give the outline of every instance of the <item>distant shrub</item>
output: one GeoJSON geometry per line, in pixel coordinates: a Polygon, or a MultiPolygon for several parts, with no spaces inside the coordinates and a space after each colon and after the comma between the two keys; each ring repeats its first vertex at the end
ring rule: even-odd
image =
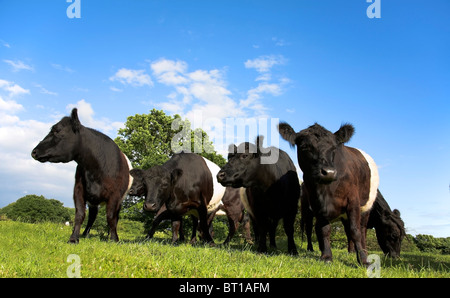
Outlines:
{"type": "Polygon", "coordinates": [[[6,216],[8,219],[32,223],[48,221],[53,222],[65,222],[70,220],[70,215],[68,210],[64,207],[62,202],[54,199],[47,199],[43,196],[31,195],[27,195],[8,205],[0,210],[0,215],[6,216]]]}
{"type": "Polygon", "coordinates": [[[446,254],[450,254],[450,237],[444,238],[434,238],[434,237],[430,235],[426,235],[418,234],[414,239],[414,241],[419,250],[423,252],[437,253],[446,254]]]}

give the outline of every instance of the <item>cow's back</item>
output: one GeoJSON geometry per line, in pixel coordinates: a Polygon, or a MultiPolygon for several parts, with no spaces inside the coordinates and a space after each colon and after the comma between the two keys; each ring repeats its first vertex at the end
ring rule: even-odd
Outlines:
{"type": "Polygon", "coordinates": [[[191,197],[195,195],[198,191],[204,197],[206,206],[210,201],[213,194],[213,184],[212,175],[206,164],[206,163],[202,157],[193,153],[180,153],[174,155],[164,166],[170,171],[177,169],[182,170],[182,174],[175,184],[175,188],[185,193],[186,196],[191,197]]]}
{"type": "Polygon", "coordinates": [[[344,148],[350,154],[351,158],[345,158],[345,166],[350,173],[351,181],[354,185],[357,180],[358,189],[357,192],[359,193],[360,199],[361,212],[368,212],[372,207],[377,195],[377,191],[379,184],[379,176],[377,167],[372,157],[360,149],[344,146],[344,148]]]}

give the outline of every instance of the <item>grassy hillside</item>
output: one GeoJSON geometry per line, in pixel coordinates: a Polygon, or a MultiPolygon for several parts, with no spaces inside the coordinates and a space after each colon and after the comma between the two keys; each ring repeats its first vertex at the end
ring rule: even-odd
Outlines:
{"type": "MultiPolygon", "coordinates": [[[[181,244],[175,247],[168,242],[169,236],[162,232],[157,233],[153,241],[143,241],[143,233],[137,231],[136,223],[128,221],[119,222],[120,243],[112,243],[103,239],[102,235],[94,233],[90,239],[80,239],[79,245],[71,245],[66,243],[71,233],[71,227],[52,223],[29,224],[10,221],[0,221],[0,277],[67,277],[67,270],[74,260],[66,261],[71,254],[79,256],[81,266],[80,273],[82,277],[233,277],[366,277],[366,269],[357,265],[355,254],[349,254],[344,250],[333,249],[334,262],[326,264],[319,260],[320,252],[309,253],[305,251],[305,243],[299,250],[299,257],[294,257],[284,254],[286,250],[284,238],[278,240],[280,251],[273,251],[268,255],[255,253],[253,246],[245,245],[238,237],[234,243],[227,247],[222,246],[212,247],[197,245],[181,244]]],[[[450,256],[420,253],[403,253],[402,258],[398,260],[385,259],[380,251],[370,251],[381,256],[381,277],[450,277],[450,256]]],[[[297,245],[302,242],[297,238],[297,245]]]]}

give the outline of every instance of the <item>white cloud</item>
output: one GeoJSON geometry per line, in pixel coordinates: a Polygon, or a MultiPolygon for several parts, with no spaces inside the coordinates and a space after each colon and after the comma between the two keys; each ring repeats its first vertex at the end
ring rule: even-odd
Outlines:
{"type": "Polygon", "coordinates": [[[24,63],[23,61],[19,60],[14,61],[5,59],[2,61],[8,64],[12,67],[13,72],[17,72],[21,70],[25,70],[34,71],[34,68],[31,66],[24,63]]]}
{"type": "Polygon", "coordinates": [[[111,91],[116,92],[122,92],[123,90],[124,89],[120,89],[112,86],[110,88],[111,91]]]}
{"type": "Polygon", "coordinates": [[[123,68],[122,68],[117,71],[115,75],[110,77],[109,80],[112,81],[118,81],[125,85],[129,84],[130,85],[135,87],[148,85],[146,86],[153,86],[153,83],[149,75],[145,73],[145,70],[135,70],[123,68]]]}
{"type": "Polygon", "coordinates": [[[31,158],[31,151],[48,132],[53,123],[47,123],[34,120],[22,120],[16,114],[24,109],[23,106],[12,100],[5,100],[0,97],[0,164],[0,187],[2,191],[0,202],[1,207],[14,201],[21,197],[25,193],[31,193],[61,200],[67,205],[73,205],[70,192],[73,187],[73,180],[75,168],[75,164],[64,164],[56,165],[39,163],[31,158]]]}
{"type": "Polygon", "coordinates": [[[18,85],[13,82],[8,81],[0,79],[0,88],[9,93],[8,96],[11,97],[23,94],[28,94],[31,92],[27,89],[25,89],[18,85]]]}
{"type": "Polygon", "coordinates": [[[166,85],[177,85],[184,84],[188,83],[188,79],[184,75],[187,70],[187,63],[182,61],[176,61],[168,60],[164,58],[150,64],[151,68],[158,81],[158,82],[162,83],[166,85]]]}
{"type": "Polygon", "coordinates": [[[253,68],[257,70],[258,72],[262,73],[270,71],[271,68],[276,65],[280,65],[285,63],[286,59],[281,55],[270,55],[266,56],[261,56],[255,59],[251,60],[247,60],[244,64],[246,68],[253,68]]]}
{"type": "Polygon", "coordinates": [[[66,66],[64,66],[59,64],[51,63],[51,66],[55,69],[62,71],[64,71],[69,73],[73,73],[76,72],[72,69],[66,66]]]}
{"type": "MultiPolygon", "coordinates": [[[[20,104],[19,104],[13,100],[3,100],[1,96],[0,98],[0,113],[10,113],[15,114],[15,113],[24,109],[22,105],[20,104]]],[[[1,122],[1,118],[0,120],[1,122]]]]}
{"type": "Polygon", "coordinates": [[[94,117],[95,113],[90,103],[88,103],[83,99],[74,104],[69,104],[65,107],[68,113],[74,108],[78,108],[78,114],[81,124],[87,127],[96,129],[106,134],[115,134],[119,128],[123,127],[124,123],[120,122],[113,122],[106,118],[102,118],[98,119],[94,117]]]}
{"type": "Polygon", "coordinates": [[[189,72],[187,63],[183,61],[176,61],[163,58],[150,64],[153,74],[159,82],[168,86],[173,86],[174,90],[168,95],[169,101],[158,105],[169,113],[175,113],[188,116],[188,119],[192,116],[195,110],[199,110],[209,117],[213,117],[221,119],[238,115],[242,115],[242,111],[238,108],[236,102],[231,98],[232,92],[227,89],[223,72],[217,69],[209,70],[197,70],[189,72]]]}
{"type": "Polygon", "coordinates": [[[272,82],[272,74],[271,69],[276,65],[281,65],[286,63],[286,59],[281,55],[265,55],[252,60],[247,60],[244,64],[247,69],[254,69],[260,74],[255,81],[260,82],[257,87],[250,89],[247,93],[247,97],[239,102],[241,107],[250,108],[254,110],[261,116],[266,116],[266,112],[267,110],[261,101],[265,94],[273,96],[279,96],[283,93],[285,85],[291,81],[285,77],[280,78],[277,82],[272,82]]]}
{"type": "Polygon", "coordinates": [[[34,84],[33,85],[40,90],[40,93],[49,95],[56,96],[58,95],[58,93],[50,91],[43,87],[42,85],[36,83],[34,84]]]}
{"type": "MultiPolygon", "coordinates": [[[[52,125],[63,116],[60,112],[57,120],[54,114],[48,116],[49,122],[45,122],[33,120],[23,120],[17,114],[23,110],[23,106],[12,100],[5,100],[0,96],[0,188],[2,192],[0,199],[0,208],[16,200],[27,193],[32,194],[43,195],[48,198],[54,198],[60,200],[67,206],[73,206],[72,196],[76,163],[72,162],[64,164],[40,163],[31,158],[31,151],[48,133],[52,125]]],[[[97,119],[91,105],[83,99],[74,104],[66,106],[68,110],[75,106],[79,109],[80,120],[83,125],[100,130],[105,133],[112,131],[116,132],[118,127],[124,123],[114,122],[105,118],[97,119]]]]}

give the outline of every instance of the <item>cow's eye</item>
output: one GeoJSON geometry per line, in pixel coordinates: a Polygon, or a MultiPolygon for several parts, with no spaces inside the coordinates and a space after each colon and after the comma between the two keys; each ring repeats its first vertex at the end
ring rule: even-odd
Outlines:
{"type": "Polygon", "coordinates": [[[249,155],[249,154],[244,153],[245,154],[243,154],[239,157],[242,159],[247,159],[249,155]]]}

